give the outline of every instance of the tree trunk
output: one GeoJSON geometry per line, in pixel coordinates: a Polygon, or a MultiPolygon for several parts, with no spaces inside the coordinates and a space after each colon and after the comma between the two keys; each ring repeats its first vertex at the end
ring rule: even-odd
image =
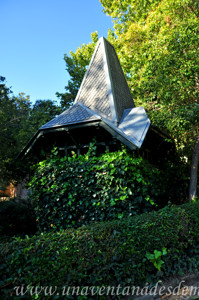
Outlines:
{"type": "Polygon", "coordinates": [[[196,139],[196,142],[193,150],[192,159],[191,167],[190,178],[189,195],[189,201],[193,200],[197,195],[197,175],[199,159],[199,134],[196,139]]]}

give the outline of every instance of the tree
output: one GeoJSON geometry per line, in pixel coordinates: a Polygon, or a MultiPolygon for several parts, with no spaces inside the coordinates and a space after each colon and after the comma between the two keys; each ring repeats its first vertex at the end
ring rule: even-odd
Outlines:
{"type": "Polygon", "coordinates": [[[43,125],[61,113],[62,111],[61,107],[57,105],[55,101],[51,100],[36,100],[36,101],[32,107],[30,113],[28,121],[30,130],[30,138],[31,138],[33,133],[34,133],[43,125]]]}
{"type": "Polygon", "coordinates": [[[91,42],[87,44],[82,44],[75,52],[71,51],[70,56],[66,54],[64,55],[64,59],[66,63],[66,69],[68,72],[71,78],[68,82],[68,84],[65,88],[67,92],[65,93],[59,93],[57,92],[56,94],[60,99],[61,106],[66,109],[67,108],[72,104],[75,98],[89,63],[97,42],[98,40],[98,36],[97,32],[95,32],[91,34],[91,36],[92,42],[91,42]]]}
{"type": "Polygon", "coordinates": [[[52,100],[37,100],[32,107],[29,97],[22,93],[17,96],[13,95],[11,90],[6,85],[5,77],[0,76],[0,146],[0,185],[7,185],[11,182],[21,180],[28,171],[28,166],[16,159],[18,155],[28,141],[39,128],[61,112],[61,108],[52,100]]]}
{"type": "Polygon", "coordinates": [[[198,1],[194,0],[162,0],[150,1],[126,0],[122,1],[112,0],[99,0],[104,7],[104,11],[114,19],[115,36],[113,33],[109,35],[111,42],[115,45],[130,86],[134,100],[137,105],[143,105],[147,110],[150,117],[154,124],[163,129],[167,130],[175,141],[179,153],[182,159],[188,159],[191,168],[189,200],[196,196],[197,184],[197,172],[199,156],[199,108],[198,104],[199,82],[198,76],[199,72],[198,38],[199,34],[199,18],[198,1]]]}
{"type": "Polygon", "coordinates": [[[21,148],[24,142],[23,137],[21,134],[22,130],[23,129],[29,114],[30,109],[30,105],[29,98],[22,94],[17,97],[13,96],[11,91],[5,84],[5,77],[0,76],[0,146],[0,177],[1,182],[8,182],[16,176],[16,171],[17,167],[16,158],[17,153],[21,148]]]}

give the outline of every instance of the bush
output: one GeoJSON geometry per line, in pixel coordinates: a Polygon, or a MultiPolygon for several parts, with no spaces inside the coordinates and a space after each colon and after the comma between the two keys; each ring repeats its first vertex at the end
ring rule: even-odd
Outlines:
{"type": "MultiPolygon", "coordinates": [[[[143,285],[147,282],[152,283],[164,277],[177,274],[182,274],[186,271],[192,272],[199,269],[199,202],[193,202],[177,207],[166,207],[156,212],[146,213],[142,215],[120,220],[115,220],[111,222],[101,222],[90,227],[83,227],[76,229],[70,229],[55,233],[45,233],[24,239],[18,238],[14,240],[8,245],[2,246],[0,252],[2,258],[2,262],[9,272],[8,276],[15,286],[23,285],[36,286],[56,286],[61,289],[64,286],[79,286],[83,287],[88,286],[118,286],[119,284],[123,287],[128,286],[143,285]],[[160,253],[159,258],[155,259],[154,253],[160,253]],[[158,265],[161,271],[156,270],[158,265]]],[[[44,299],[58,299],[51,296],[44,299]]],[[[71,299],[66,297],[63,299],[71,299]]]]}
{"type": "Polygon", "coordinates": [[[36,232],[36,220],[34,210],[30,203],[20,199],[17,200],[11,199],[10,200],[0,201],[0,240],[1,240],[5,239],[14,235],[24,235],[24,237],[27,233],[28,235],[37,233],[36,232]]]}
{"type": "Polygon", "coordinates": [[[125,150],[112,153],[106,153],[98,157],[92,154],[91,148],[87,155],[76,157],[77,156],[59,158],[55,149],[50,158],[38,164],[33,177],[30,183],[31,191],[31,200],[35,203],[37,219],[39,226],[41,230],[62,229],[90,224],[91,221],[104,221],[126,217],[150,211],[155,208],[153,206],[165,191],[159,170],[141,158],[134,157],[125,150]]]}

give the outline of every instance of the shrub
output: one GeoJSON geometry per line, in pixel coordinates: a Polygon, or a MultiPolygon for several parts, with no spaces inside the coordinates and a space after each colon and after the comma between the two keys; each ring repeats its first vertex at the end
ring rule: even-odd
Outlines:
{"type": "MultiPolygon", "coordinates": [[[[160,210],[125,219],[99,223],[89,227],[83,227],[76,229],[68,229],[64,231],[45,233],[24,239],[18,238],[14,240],[7,246],[3,245],[0,251],[2,261],[9,271],[8,276],[15,286],[23,285],[36,286],[51,286],[60,288],[59,292],[63,286],[83,286],[116,286],[121,285],[122,287],[129,286],[142,285],[147,282],[152,283],[164,277],[176,274],[182,274],[186,271],[192,272],[199,269],[199,202],[193,202],[179,206],[166,207],[160,210]]],[[[58,299],[51,296],[44,299],[58,299]]],[[[63,299],[71,299],[66,297],[63,299]]]]}
{"type": "Polygon", "coordinates": [[[35,234],[36,232],[36,220],[34,210],[30,203],[19,199],[17,201],[13,199],[9,199],[11,200],[0,201],[0,240],[5,239],[14,235],[18,235],[35,234]]]}
{"type": "Polygon", "coordinates": [[[134,157],[125,150],[112,153],[106,153],[98,157],[92,154],[91,148],[90,151],[86,156],[59,157],[55,149],[50,158],[39,163],[31,180],[30,185],[32,191],[31,195],[31,199],[35,204],[38,223],[41,230],[62,229],[70,227],[77,227],[88,224],[92,221],[103,221],[121,218],[146,212],[153,209],[153,205],[164,192],[164,186],[163,186],[159,170],[148,163],[141,158],[134,157]]]}

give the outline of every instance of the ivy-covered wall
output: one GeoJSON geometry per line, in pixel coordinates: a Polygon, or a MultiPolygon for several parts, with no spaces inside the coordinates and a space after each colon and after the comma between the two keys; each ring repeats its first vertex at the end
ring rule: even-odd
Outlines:
{"type": "MultiPolygon", "coordinates": [[[[93,144],[87,154],[83,156],[77,156],[73,152],[72,156],[60,158],[56,149],[52,153],[49,159],[40,162],[36,167],[30,183],[31,191],[30,198],[35,206],[38,226],[42,230],[50,230],[64,229],[70,227],[77,227],[99,221],[112,220],[143,213],[164,206],[166,201],[170,200],[168,190],[168,175],[166,170],[161,171],[140,157],[136,157],[134,152],[129,152],[124,150],[111,153],[107,152],[99,156],[95,156],[95,145],[93,144]]],[[[172,178],[171,188],[176,183],[176,179],[172,178]]],[[[172,190],[173,197],[175,198],[175,194],[172,190]]]]}

